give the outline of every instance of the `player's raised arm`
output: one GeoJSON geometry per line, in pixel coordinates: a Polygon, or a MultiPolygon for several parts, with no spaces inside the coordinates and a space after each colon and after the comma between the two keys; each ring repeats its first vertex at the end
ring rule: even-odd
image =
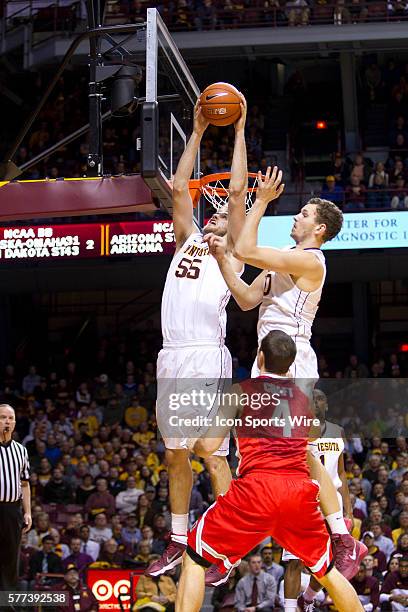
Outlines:
{"type": "Polygon", "coordinates": [[[282,172],[275,166],[272,172],[270,166],[263,181],[259,172],[259,183],[255,203],[246,218],[244,226],[235,245],[234,254],[237,258],[249,264],[262,269],[291,274],[297,276],[304,276],[310,280],[320,280],[322,273],[322,266],[316,257],[303,249],[294,249],[286,251],[269,247],[259,247],[257,243],[258,227],[269,202],[280,197],[284,189],[282,182],[282,172]]]}
{"type": "Polygon", "coordinates": [[[235,139],[231,170],[231,176],[229,188],[228,215],[228,231],[227,235],[228,239],[228,248],[232,250],[245,222],[245,201],[248,185],[247,156],[245,137],[245,128],[247,109],[245,97],[241,93],[241,116],[235,124],[235,139]]]}
{"type": "Polygon", "coordinates": [[[175,174],[173,180],[173,220],[176,243],[176,248],[179,249],[194,230],[193,215],[193,205],[189,190],[189,181],[194,168],[195,161],[201,142],[203,134],[208,125],[208,121],[205,119],[197,102],[194,112],[194,123],[193,132],[181,157],[175,174]]]}
{"type": "Polygon", "coordinates": [[[253,309],[261,303],[263,297],[263,293],[265,278],[267,273],[263,272],[249,285],[243,281],[237,273],[236,268],[236,260],[227,248],[227,243],[225,238],[212,233],[206,235],[203,240],[209,243],[210,252],[215,258],[225,281],[232,295],[241,309],[245,311],[253,309]]]}

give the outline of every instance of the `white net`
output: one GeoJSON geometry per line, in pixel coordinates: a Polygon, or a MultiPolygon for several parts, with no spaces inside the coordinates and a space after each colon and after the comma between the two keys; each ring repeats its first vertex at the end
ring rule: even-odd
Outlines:
{"type": "MultiPolygon", "coordinates": [[[[213,207],[218,212],[224,206],[228,204],[229,196],[229,178],[223,178],[221,179],[217,179],[201,185],[200,190],[205,198],[213,207]]],[[[258,184],[258,176],[254,174],[255,175],[249,175],[248,188],[245,201],[246,209],[247,214],[255,201],[258,184]]]]}

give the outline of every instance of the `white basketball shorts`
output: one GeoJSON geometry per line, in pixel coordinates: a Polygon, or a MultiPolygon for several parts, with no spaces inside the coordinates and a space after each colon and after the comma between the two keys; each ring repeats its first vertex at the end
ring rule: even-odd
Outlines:
{"type": "MultiPolygon", "coordinates": [[[[203,417],[212,418],[218,408],[215,399],[217,392],[223,391],[225,383],[229,383],[232,377],[232,361],[230,353],[225,345],[220,346],[197,341],[196,345],[165,346],[159,353],[157,361],[157,392],[156,413],[158,426],[163,438],[167,449],[188,449],[189,439],[198,437],[207,428],[198,426],[191,430],[191,435],[186,436],[186,431],[169,424],[169,417],[177,417],[174,422],[179,422],[180,418],[203,417]],[[201,389],[205,394],[205,401],[197,405],[188,402],[185,406],[178,405],[177,401],[169,402],[169,398],[179,398],[183,395],[191,397],[191,391],[201,389]]],[[[222,456],[227,456],[229,451],[229,435],[213,455],[222,456]]]]}

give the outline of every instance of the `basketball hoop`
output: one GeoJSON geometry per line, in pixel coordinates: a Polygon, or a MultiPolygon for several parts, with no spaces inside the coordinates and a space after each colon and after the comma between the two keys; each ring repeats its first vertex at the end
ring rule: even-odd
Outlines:
{"type": "MultiPolygon", "coordinates": [[[[189,183],[189,188],[194,207],[197,206],[200,196],[203,195],[208,202],[212,205],[217,212],[224,206],[228,204],[229,196],[229,185],[231,177],[231,172],[219,173],[204,176],[200,179],[192,179],[189,183]]],[[[246,212],[248,213],[252,206],[256,196],[256,192],[258,188],[258,173],[248,173],[248,187],[245,200],[246,212]]]]}

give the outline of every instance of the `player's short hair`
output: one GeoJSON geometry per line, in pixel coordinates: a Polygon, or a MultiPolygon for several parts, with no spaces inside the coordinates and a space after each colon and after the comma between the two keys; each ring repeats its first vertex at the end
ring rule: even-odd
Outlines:
{"type": "Polygon", "coordinates": [[[326,225],[326,230],[323,236],[323,241],[326,242],[332,240],[341,230],[343,222],[343,213],[337,205],[330,201],[319,198],[311,198],[308,203],[316,206],[316,219],[317,223],[326,225]]]}
{"type": "Polygon", "coordinates": [[[265,361],[265,369],[269,372],[282,375],[287,373],[296,356],[296,346],[292,338],[287,334],[280,330],[272,330],[261,340],[260,350],[263,352],[265,361]]]}

